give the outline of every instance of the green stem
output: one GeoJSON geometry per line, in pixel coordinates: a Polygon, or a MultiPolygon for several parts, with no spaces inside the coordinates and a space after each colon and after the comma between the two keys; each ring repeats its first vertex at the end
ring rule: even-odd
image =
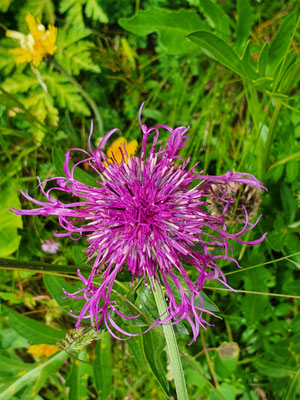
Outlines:
{"type": "Polygon", "coordinates": [[[278,117],[282,104],[280,101],[278,101],[275,108],[274,113],[271,120],[267,138],[267,140],[265,148],[265,155],[263,163],[263,173],[266,172],[266,171],[268,167],[270,151],[273,138],[274,131],[278,117]]]}
{"type": "MultiPolygon", "coordinates": [[[[178,400],[188,400],[188,395],[182,366],[178,347],[174,330],[172,325],[162,325],[166,341],[167,349],[168,352],[176,389],[177,396],[178,400]]],[[[154,289],[154,296],[159,313],[161,315],[165,313],[167,309],[167,306],[161,289],[160,284],[153,279],[151,279],[154,289]]]]}
{"type": "Polygon", "coordinates": [[[99,131],[102,136],[104,132],[103,129],[103,122],[99,112],[96,104],[92,98],[75,79],[59,64],[51,57],[50,60],[53,65],[73,84],[80,93],[82,96],[88,103],[93,111],[98,124],[99,131]]]}

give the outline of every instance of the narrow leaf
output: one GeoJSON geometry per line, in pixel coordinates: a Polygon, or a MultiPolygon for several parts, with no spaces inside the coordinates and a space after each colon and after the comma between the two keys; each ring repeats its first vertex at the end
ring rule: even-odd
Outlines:
{"type": "Polygon", "coordinates": [[[253,10],[250,4],[249,0],[237,0],[237,11],[236,34],[236,39],[235,46],[238,53],[241,54],[249,36],[254,20],[253,10]]]}
{"type": "Polygon", "coordinates": [[[152,371],[162,388],[165,394],[169,397],[169,384],[166,378],[166,373],[163,367],[162,359],[163,351],[166,345],[165,340],[160,334],[153,329],[143,335],[143,342],[144,352],[147,360],[152,371]]]}
{"type": "Polygon", "coordinates": [[[101,340],[98,341],[95,348],[95,359],[93,364],[94,372],[95,385],[97,390],[98,398],[101,400],[107,399],[111,391],[112,379],[112,372],[111,349],[111,337],[109,333],[105,332],[102,336],[101,340]]]}
{"type": "Polygon", "coordinates": [[[211,33],[204,31],[198,31],[187,35],[191,40],[200,46],[203,50],[207,52],[209,56],[222,64],[228,68],[242,77],[250,79],[254,79],[257,77],[255,72],[244,63],[240,59],[236,53],[231,46],[230,46],[219,37],[211,33]]]}
{"type": "Polygon", "coordinates": [[[32,344],[56,344],[60,340],[65,337],[65,332],[62,330],[57,330],[45,325],[41,322],[37,321],[15,312],[6,306],[2,305],[2,312],[5,316],[10,327],[14,329],[18,333],[25,338],[32,344]]]}

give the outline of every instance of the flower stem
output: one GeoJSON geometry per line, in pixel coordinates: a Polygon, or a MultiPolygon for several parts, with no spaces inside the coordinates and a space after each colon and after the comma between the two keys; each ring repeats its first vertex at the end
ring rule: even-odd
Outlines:
{"type": "MultiPolygon", "coordinates": [[[[167,349],[169,356],[176,389],[177,397],[178,400],[188,400],[188,395],[182,366],[177,343],[173,327],[172,325],[162,325],[166,341],[167,349]]],[[[164,314],[167,309],[167,306],[160,286],[158,282],[153,279],[151,279],[154,290],[154,296],[158,310],[160,315],[164,314]]]]}
{"type": "Polygon", "coordinates": [[[93,111],[98,124],[99,132],[102,136],[103,134],[103,122],[99,112],[96,104],[92,98],[82,86],[59,64],[55,61],[53,57],[49,58],[50,60],[53,65],[73,84],[90,106],[93,111]]]}

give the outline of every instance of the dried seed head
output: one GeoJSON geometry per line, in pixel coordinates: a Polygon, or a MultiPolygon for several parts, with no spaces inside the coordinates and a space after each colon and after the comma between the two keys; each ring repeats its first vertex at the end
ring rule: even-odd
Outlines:
{"type": "Polygon", "coordinates": [[[232,223],[235,225],[239,225],[245,222],[245,211],[243,207],[245,207],[248,215],[249,220],[256,216],[261,202],[261,191],[258,187],[246,184],[246,185],[234,182],[227,189],[227,191],[222,200],[222,190],[214,185],[214,189],[216,196],[211,198],[209,208],[211,215],[218,217],[222,216],[226,224],[232,223]],[[230,203],[227,208],[223,200],[230,201],[230,203]]]}

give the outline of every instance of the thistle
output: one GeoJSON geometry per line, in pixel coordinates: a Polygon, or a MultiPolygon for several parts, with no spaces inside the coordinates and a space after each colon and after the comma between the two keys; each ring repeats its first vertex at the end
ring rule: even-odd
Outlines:
{"type": "Polygon", "coordinates": [[[213,313],[205,309],[201,293],[206,280],[215,280],[228,287],[224,274],[217,265],[218,259],[226,259],[238,264],[232,254],[231,242],[253,245],[261,243],[267,235],[253,241],[244,241],[242,236],[257,225],[260,216],[255,223],[250,223],[246,207],[242,205],[244,213],[243,225],[238,233],[228,233],[224,217],[235,199],[227,194],[234,193],[236,185],[244,184],[262,189],[263,184],[250,174],[228,172],[222,176],[210,176],[196,171],[196,165],[190,167],[190,159],[184,160],[178,155],[188,139],[187,132],[189,128],[181,127],[173,129],[165,124],[148,128],[141,120],[142,106],[138,115],[142,133],[141,154],[128,154],[125,142],[107,158],[102,149],[117,128],[108,132],[94,151],[91,145],[92,127],[88,142],[89,151],[71,148],[65,155],[64,170],[66,177],[51,178],[57,186],[45,191],[43,185],[48,181],[40,182],[38,186],[46,197],[46,202],[39,201],[22,192],[24,197],[40,207],[32,210],[12,210],[19,215],[56,215],[65,232],[55,236],[68,236],[77,241],[85,234],[88,244],[85,255],[94,262],[90,275],[87,279],[78,270],[78,274],[83,284],[82,289],[73,294],[65,293],[66,297],[86,300],[82,310],[69,312],[77,319],[76,329],[86,318],[97,331],[104,326],[116,339],[125,340],[120,335],[133,336],[115,323],[114,315],[127,319],[140,317],[123,315],[118,306],[110,297],[115,280],[122,269],[126,268],[132,273],[132,282],[143,276],[144,285],[154,287],[153,282],[163,284],[168,301],[167,309],[163,316],[163,321],[159,318],[150,326],[166,324],[175,324],[185,320],[190,324],[195,342],[201,328],[206,328],[205,315],[213,313]],[[83,162],[87,162],[97,175],[97,183],[93,188],[75,179],[74,170],[83,162]],[[222,212],[217,217],[207,212],[207,207],[216,197],[223,206],[222,212]],[[66,204],[52,196],[52,191],[57,189],[79,200],[66,204]],[[82,152],[84,159],[71,168],[70,161],[73,151],[82,152]],[[169,136],[164,146],[158,143],[160,130],[166,130],[169,136]],[[189,264],[195,269],[196,280],[191,279],[184,265],[189,264]],[[96,287],[93,282],[95,275],[101,275],[102,279],[100,286],[96,287]],[[216,254],[211,254],[209,248],[220,249],[216,254]]]}

